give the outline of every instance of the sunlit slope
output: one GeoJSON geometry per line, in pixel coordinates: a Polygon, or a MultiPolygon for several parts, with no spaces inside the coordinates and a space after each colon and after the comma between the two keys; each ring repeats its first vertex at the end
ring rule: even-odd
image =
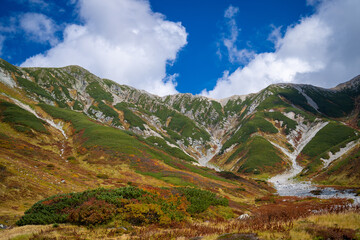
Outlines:
{"type": "MultiPolygon", "coordinates": [[[[248,175],[266,178],[287,170],[291,167],[289,155],[296,155],[297,161],[305,167],[302,173],[303,178],[313,177],[321,171],[332,166],[340,156],[357,147],[359,115],[359,76],[332,89],[325,89],[308,85],[284,84],[273,84],[258,93],[218,100],[187,94],[179,94],[161,97],[98,77],[78,66],[69,66],[61,68],[20,68],[0,60],[2,98],[10,104],[18,105],[13,99],[19,100],[29,105],[40,114],[47,116],[66,128],[72,129],[69,133],[77,147],[94,148],[94,146],[146,158],[156,158],[171,166],[169,158],[178,159],[191,166],[198,161],[202,163],[209,162],[220,169],[248,175]],[[318,143],[325,136],[328,146],[320,147],[318,143]],[[349,133],[338,137],[337,132],[349,133]]],[[[40,131],[16,122],[21,120],[15,118],[9,124],[24,131],[40,131]]],[[[45,130],[61,135],[60,131],[45,125],[45,130]]],[[[163,174],[153,175],[153,179],[163,174]]],[[[5,123],[7,118],[3,117],[5,123]]]]}

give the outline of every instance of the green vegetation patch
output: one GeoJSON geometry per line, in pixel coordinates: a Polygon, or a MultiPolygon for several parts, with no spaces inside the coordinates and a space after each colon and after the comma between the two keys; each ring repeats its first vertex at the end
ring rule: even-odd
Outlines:
{"type": "Polygon", "coordinates": [[[355,130],[347,126],[332,122],[330,122],[318,132],[314,138],[306,145],[302,152],[304,154],[312,158],[317,156],[325,152],[329,151],[329,149],[345,141],[349,141],[356,136],[355,130]]]}
{"type": "Polygon", "coordinates": [[[110,102],[113,102],[113,96],[108,92],[103,89],[98,82],[94,81],[95,82],[91,82],[87,87],[86,90],[89,95],[97,101],[99,102],[103,100],[110,102]]]}
{"type": "Polygon", "coordinates": [[[189,118],[179,113],[164,106],[159,106],[154,110],[153,114],[156,116],[164,123],[171,118],[170,122],[167,128],[165,128],[170,136],[172,138],[176,140],[184,140],[185,145],[189,145],[187,138],[191,137],[193,139],[206,141],[210,141],[210,135],[207,131],[202,128],[197,126],[195,122],[189,118]]]}
{"type": "Polygon", "coordinates": [[[355,130],[347,126],[332,122],[331,122],[319,131],[316,135],[306,146],[303,150],[301,154],[307,156],[309,161],[302,175],[307,175],[313,173],[318,170],[322,163],[321,158],[328,158],[328,152],[336,153],[340,148],[345,146],[349,142],[354,140],[358,138],[355,133],[355,130]]]}
{"type": "Polygon", "coordinates": [[[38,95],[39,96],[41,96],[50,100],[54,100],[52,96],[46,91],[35,83],[32,82],[26,79],[19,77],[17,77],[17,80],[20,86],[24,89],[29,93],[32,94],[34,93],[38,95]]]}
{"type": "Polygon", "coordinates": [[[114,107],[124,113],[124,119],[133,127],[138,127],[142,130],[144,130],[145,129],[144,124],[146,124],[143,120],[129,109],[129,108],[133,105],[122,102],[117,104],[114,107]]]}
{"type": "Polygon", "coordinates": [[[295,105],[300,107],[305,110],[312,113],[317,114],[317,112],[314,108],[309,105],[306,99],[299,91],[294,88],[289,88],[291,87],[287,88],[284,88],[280,89],[278,94],[283,97],[287,99],[287,100],[295,105]]]}
{"type": "Polygon", "coordinates": [[[166,152],[170,154],[170,155],[183,160],[191,162],[195,162],[195,160],[191,157],[185,153],[180,149],[176,147],[172,147],[167,144],[164,139],[158,137],[152,136],[147,138],[146,139],[146,140],[149,144],[154,145],[162,149],[166,152]]]}
{"type": "Polygon", "coordinates": [[[307,120],[313,122],[314,120],[315,122],[316,116],[312,115],[314,114],[308,113],[300,109],[293,107],[288,107],[284,109],[284,112],[288,113],[291,112],[295,113],[296,115],[300,115],[304,117],[307,120]]]}
{"type": "Polygon", "coordinates": [[[81,111],[83,110],[83,105],[80,101],[76,100],[75,101],[73,107],[74,110],[81,111]]]}
{"type": "Polygon", "coordinates": [[[39,119],[31,113],[25,110],[14,104],[8,102],[0,101],[0,115],[3,122],[7,122],[8,123],[17,130],[21,132],[31,133],[31,129],[32,129],[36,131],[44,133],[48,133],[47,129],[44,126],[45,122],[43,120],[39,119]]]}
{"type": "Polygon", "coordinates": [[[121,126],[121,124],[119,120],[119,116],[117,112],[112,108],[101,101],[101,102],[98,103],[98,106],[92,105],[88,111],[88,113],[94,116],[94,115],[91,110],[93,109],[93,110],[102,112],[106,117],[109,117],[113,119],[112,122],[115,126],[121,126]]]}
{"type": "MultiPolygon", "coordinates": [[[[195,97],[188,94],[184,94],[179,97],[176,101],[171,104],[173,108],[179,111],[192,112],[197,121],[201,121],[204,124],[215,124],[221,120],[224,114],[223,113],[221,104],[219,102],[211,100],[211,101],[199,97],[195,97]],[[198,112],[200,114],[194,114],[198,112]]],[[[170,96],[165,99],[164,103],[169,103],[170,96]]]]}
{"type": "Polygon", "coordinates": [[[242,109],[245,106],[240,98],[235,100],[230,99],[226,104],[224,107],[224,112],[226,115],[230,114],[239,113],[242,109]]]}
{"type": "Polygon", "coordinates": [[[167,173],[161,172],[149,172],[135,171],[138,173],[146,176],[150,176],[157,179],[176,186],[189,186],[196,187],[196,185],[184,179],[184,175],[181,174],[183,173],[177,172],[165,172],[167,173]]]}
{"type": "Polygon", "coordinates": [[[164,225],[185,220],[190,214],[194,215],[205,211],[211,206],[228,206],[228,200],[208,191],[192,188],[157,188],[153,187],[146,189],[142,189],[131,186],[114,189],[108,189],[100,188],[78,193],[61,194],[50,197],[40,201],[34,204],[16,224],[20,226],[32,224],[42,225],[44,224],[67,223],[90,226],[106,224],[110,222],[129,223],[135,225],[158,224],[164,225]]]}
{"type": "Polygon", "coordinates": [[[209,207],[212,206],[216,206],[220,205],[222,206],[226,206],[230,205],[228,199],[222,197],[218,197],[215,193],[195,188],[185,187],[181,187],[183,188],[177,188],[186,198],[191,204],[190,205],[187,209],[187,211],[191,214],[195,214],[203,212],[209,207]]]}
{"type": "Polygon", "coordinates": [[[59,118],[72,123],[77,133],[82,132],[82,136],[86,142],[82,144],[86,147],[102,146],[121,153],[132,154],[140,156],[145,156],[164,161],[168,165],[178,169],[180,164],[182,170],[187,170],[208,178],[223,181],[228,181],[228,180],[207,172],[191,164],[172,159],[170,156],[156,149],[154,149],[141,142],[141,138],[137,136],[133,136],[133,133],[95,123],[81,113],[74,112],[67,109],[61,109],[45,104],[40,104],[43,110],[55,118],[59,118]]]}
{"type": "Polygon", "coordinates": [[[0,59],[0,64],[1,68],[5,69],[10,73],[12,72],[18,74],[18,75],[22,75],[21,71],[16,67],[13,65],[2,59],[0,59]]]}
{"type": "MultiPolygon", "coordinates": [[[[358,149],[356,153],[348,156],[344,158],[339,161],[335,162],[328,171],[329,176],[331,173],[338,171],[347,166],[353,165],[358,166],[359,161],[360,159],[360,149],[358,149]]],[[[358,168],[360,167],[356,167],[358,168]]]]}
{"type": "Polygon", "coordinates": [[[44,104],[40,104],[41,108],[55,118],[59,118],[72,123],[76,131],[77,132],[84,131],[82,136],[85,140],[84,145],[85,147],[96,146],[100,146],[107,147],[113,150],[118,151],[125,153],[132,154],[138,154],[142,155],[140,150],[146,150],[145,145],[140,142],[139,140],[123,131],[118,129],[101,125],[91,121],[88,117],[85,116],[81,113],[74,112],[70,110],[65,109],[61,109],[48,105],[44,104]]]}
{"type": "Polygon", "coordinates": [[[276,112],[264,112],[262,113],[265,118],[269,118],[273,120],[275,120],[282,121],[284,126],[286,126],[285,131],[286,134],[289,134],[291,130],[293,130],[295,129],[297,124],[296,121],[293,120],[287,117],[280,112],[274,111],[276,112]]]}
{"type": "Polygon", "coordinates": [[[195,123],[187,117],[183,115],[175,113],[174,113],[168,127],[173,130],[181,134],[182,136],[186,137],[190,137],[194,139],[198,139],[202,138],[202,139],[207,141],[210,139],[210,135],[204,130],[197,127],[195,123]]]}
{"type": "Polygon", "coordinates": [[[265,98],[265,100],[261,102],[257,108],[259,110],[269,109],[278,108],[288,107],[292,106],[282,100],[278,95],[274,94],[269,96],[265,98]]]}
{"type": "Polygon", "coordinates": [[[249,139],[250,135],[258,131],[260,131],[268,133],[277,133],[278,131],[271,123],[262,117],[258,114],[257,113],[254,117],[246,121],[240,128],[223,146],[219,154],[223,153],[224,150],[237,143],[243,143],[249,139]]]}
{"type": "Polygon", "coordinates": [[[245,161],[243,161],[238,171],[238,172],[259,174],[266,172],[273,173],[279,169],[283,168],[282,163],[285,161],[279,156],[280,154],[279,150],[277,149],[269,142],[264,138],[260,136],[254,136],[250,141],[247,147],[246,147],[248,151],[244,157],[245,161]]]}
{"type": "Polygon", "coordinates": [[[347,115],[351,113],[354,108],[354,100],[349,94],[341,92],[333,92],[326,90],[321,90],[317,88],[310,87],[305,90],[306,94],[314,100],[318,106],[320,112],[330,117],[342,117],[347,115]]]}

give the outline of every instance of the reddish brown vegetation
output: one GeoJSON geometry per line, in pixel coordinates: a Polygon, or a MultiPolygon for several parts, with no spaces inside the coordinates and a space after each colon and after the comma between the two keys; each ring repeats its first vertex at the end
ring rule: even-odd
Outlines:
{"type": "MultiPolygon", "coordinates": [[[[251,217],[241,220],[226,221],[218,219],[205,224],[201,223],[174,224],[169,228],[172,230],[161,230],[155,226],[149,226],[145,228],[140,228],[133,232],[132,237],[136,239],[172,239],[180,236],[187,238],[216,234],[233,233],[250,233],[266,231],[288,233],[293,227],[293,223],[298,219],[307,217],[313,215],[329,213],[341,213],[351,211],[360,212],[360,207],[351,206],[347,200],[339,199],[323,200],[307,198],[309,199],[304,199],[293,197],[276,198],[268,196],[258,201],[264,204],[253,209],[251,217]]],[[[320,236],[339,236],[343,233],[343,236],[351,236],[356,233],[352,230],[333,228],[319,228],[315,227],[309,230],[313,235],[320,236]]],[[[332,239],[341,239],[339,238],[329,238],[332,239]]]]}
{"type": "Polygon", "coordinates": [[[82,205],[75,209],[69,214],[68,219],[70,222],[82,225],[95,225],[104,223],[112,219],[116,212],[116,207],[112,204],[107,203],[106,201],[101,200],[97,200],[94,198],[92,198],[87,201],[82,204],[82,205]]]}
{"type": "Polygon", "coordinates": [[[343,229],[336,227],[330,227],[318,226],[314,225],[316,226],[309,227],[305,230],[312,235],[314,235],[319,239],[341,240],[348,239],[346,240],[356,239],[356,234],[355,230],[351,229],[343,229]]]}

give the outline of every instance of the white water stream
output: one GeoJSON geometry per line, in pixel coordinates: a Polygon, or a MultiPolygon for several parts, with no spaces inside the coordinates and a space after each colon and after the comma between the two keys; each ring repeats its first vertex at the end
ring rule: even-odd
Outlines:
{"type": "MultiPolygon", "coordinates": [[[[37,114],[37,112],[28,105],[23,103],[20,101],[9,96],[5,94],[2,95],[4,95],[11,99],[16,105],[29,112],[39,119],[43,120],[51,126],[60,131],[65,138],[66,140],[67,138],[67,136],[64,130],[63,131],[63,126],[61,122],[57,123],[55,123],[52,119],[48,119],[41,116],[37,114]]],[[[63,141],[62,140],[60,151],[60,157],[63,158],[63,155],[65,150],[65,146],[63,141]]]]}
{"type": "Polygon", "coordinates": [[[221,145],[219,141],[217,139],[216,143],[217,147],[215,151],[211,149],[208,149],[206,153],[203,157],[198,159],[198,162],[200,166],[203,166],[214,169],[215,171],[220,172],[221,170],[220,168],[208,162],[220,151],[221,147],[221,145]]]}
{"type": "MultiPolygon", "coordinates": [[[[360,197],[355,195],[351,190],[345,190],[341,191],[333,188],[319,188],[311,184],[311,182],[300,182],[295,180],[294,177],[300,173],[303,169],[296,161],[296,159],[303,149],[313,138],[320,130],[328,124],[328,122],[319,122],[314,125],[307,128],[303,129],[302,135],[299,141],[297,141],[297,146],[294,146],[295,150],[291,152],[275,143],[270,142],[275,146],[281,150],[284,154],[288,156],[290,160],[292,165],[291,169],[268,180],[268,181],[272,183],[280,196],[295,196],[302,197],[309,196],[321,198],[346,198],[353,199],[355,204],[360,204],[360,197]],[[318,194],[314,194],[313,190],[319,190],[318,194]]],[[[357,144],[347,144],[346,151],[353,147],[357,144]]],[[[345,148],[340,150],[344,152],[345,148]]]]}
{"type": "Polygon", "coordinates": [[[30,106],[23,103],[16,99],[12,98],[8,96],[10,98],[11,98],[14,103],[18,106],[31,113],[37,117],[37,118],[42,120],[46,122],[53,127],[60,131],[65,138],[67,139],[67,136],[63,129],[63,127],[61,123],[60,122],[56,124],[52,119],[50,119],[44,118],[38,115],[35,110],[30,107],[30,106]]]}

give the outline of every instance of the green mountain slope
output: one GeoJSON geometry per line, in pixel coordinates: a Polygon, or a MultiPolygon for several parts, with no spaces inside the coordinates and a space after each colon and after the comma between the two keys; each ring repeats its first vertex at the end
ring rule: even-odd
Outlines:
{"type": "MultiPolygon", "coordinates": [[[[1,75],[2,123],[19,133],[49,136],[56,134],[61,139],[61,127],[66,133],[66,138],[62,140],[66,146],[71,139],[71,152],[76,153],[91,149],[116,152],[123,157],[156,159],[173,168],[180,170],[192,171],[198,161],[201,165],[251,175],[269,177],[291,168],[288,153],[300,152],[296,159],[304,168],[302,178],[314,177],[334,162],[330,154],[334,155],[347,144],[353,144],[347,152],[358,146],[359,99],[360,81],[359,76],[333,89],[325,89],[307,85],[285,84],[273,84],[258,93],[244,96],[235,96],[220,100],[215,100],[189,94],[179,94],[161,97],[125,85],[121,85],[107,79],[102,79],[78,66],[69,66],[61,68],[19,68],[0,59],[1,75]],[[26,117],[28,113],[19,105],[19,101],[34,110],[39,116],[26,117]],[[14,117],[8,117],[9,112],[14,112],[14,117]],[[44,118],[54,122],[56,128],[44,118]]],[[[138,168],[137,173],[145,173],[152,178],[178,182],[178,178],[138,168]]],[[[205,170],[193,170],[203,176],[208,176],[205,170]]],[[[131,166],[138,166],[132,162],[131,166]]]]}

